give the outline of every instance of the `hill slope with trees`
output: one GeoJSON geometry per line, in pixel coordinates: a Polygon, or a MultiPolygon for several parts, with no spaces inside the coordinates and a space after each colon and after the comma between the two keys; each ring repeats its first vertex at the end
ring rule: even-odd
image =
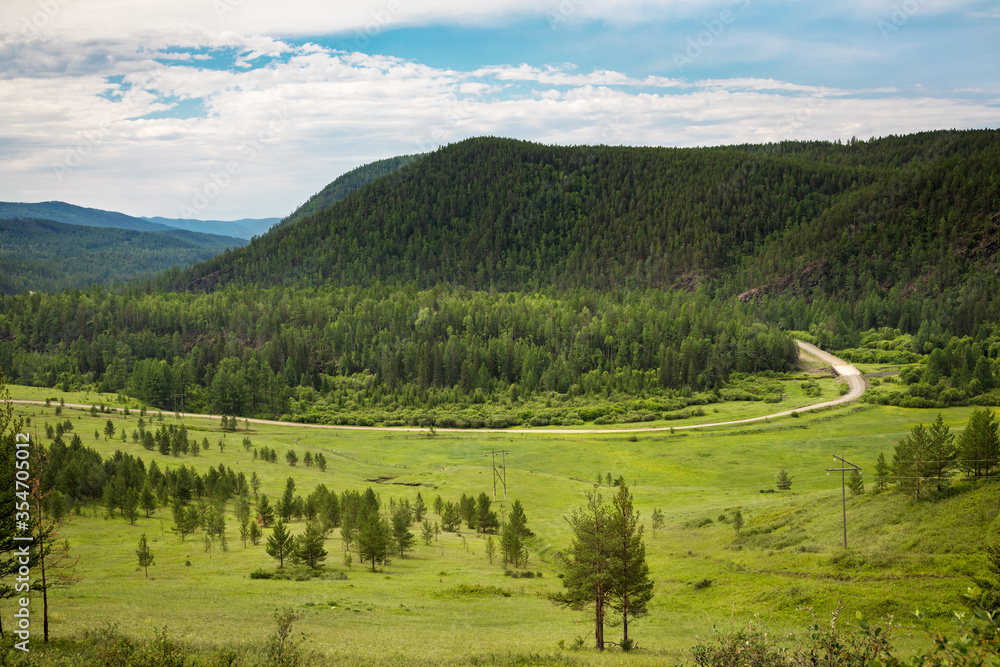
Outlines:
{"type": "Polygon", "coordinates": [[[0,293],[15,294],[23,291],[53,291],[83,288],[96,284],[122,283],[154,275],[171,267],[189,265],[209,258],[225,250],[244,244],[246,240],[167,228],[153,231],[141,231],[118,228],[71,225],[53,221],[24,218],[0,219],[0,293]]]}
{"type": "Polygon", "coordinates": [[[438,150],[391,178],[375,181],[348,199],[285,226],[245,247],[184,272],[172,288],[209,289],[221,283],[287,285],[406,283],[427,286],[443,282],[478,289],[594,288],[687,286],[708,278],[733,293],[789,292],[857,299],[876,287],[929,296],[962,284],[983,266],[993,267],[998,234],[1000,131],[932,132],[842,144],[803,142],[699,149],[556,147],[496,138],[471,139],[438,150]]]}

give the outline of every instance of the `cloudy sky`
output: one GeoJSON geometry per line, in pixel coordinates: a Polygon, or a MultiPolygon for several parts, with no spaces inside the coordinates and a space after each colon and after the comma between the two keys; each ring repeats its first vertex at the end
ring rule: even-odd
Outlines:
{"type": "Polygon", "coordinates": [[[0,7],[0,201],[61,201],[136,215],[214,219],[284,216],[342,172],[376,159],[430,150],[471,136],[496,135],[560,144],[692,146],[797,139],[843,140],[935,129],[1000,127],[1000,0],[989,0],[525,0],[2,0],[0,7]]]}

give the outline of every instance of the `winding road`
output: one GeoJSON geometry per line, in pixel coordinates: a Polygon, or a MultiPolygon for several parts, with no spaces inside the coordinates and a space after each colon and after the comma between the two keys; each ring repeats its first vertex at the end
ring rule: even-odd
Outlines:
{"type": "MultiPolygon", "coordinates": [[[[435,429],[439,433],[495,433],[543,435],[550,434],[600,434],[647,433],[684,430],[743,424],[767,420],[816,409],[831,407],[855,400],[861,396],[867,385],[856,367],[804,341],[795,340],[801,350],[831,366],[835,373],[846,381],[849,387],[848,393],[835,399],[757,417],[712,423],[624,429],[549,429],[545,428],[531,429],[449,429],[443,428],[435,429]]],[[[411,427],[375,427],[315,424],[248,418],[249,423],[322,429],[403,432],[427,432],[427,428],[411,427]]],[[[221,415],[189,413],[179,413],[180,417],[200,418],[221,420],[221,415]]],[[[11,403],[44,405],[46,401],[12,399],[11,403]]],[[[89,409],[90,405],[66,403],[66,407],[89,409]]]]}

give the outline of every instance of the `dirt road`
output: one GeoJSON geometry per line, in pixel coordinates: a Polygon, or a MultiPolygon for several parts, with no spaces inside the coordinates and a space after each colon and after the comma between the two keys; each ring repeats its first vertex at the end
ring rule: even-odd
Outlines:
{"type": "MultiPolygon", "coordinates": [[[[695,429],[751,423],[787,416],[794,412],[802,413],[814,409],[834,406],[855,400],[863,394],[866,385],[859,371],[852,365],[808,343],[795,340],[800,349],[830,365],[838,375],[845,379],[850,388],[848,393],[835,399],[767,415],[744,419],[703,424],[679,425],[657,427],[616,429],[549,429],[545,428],[531,429],[514,428],[510,429],[435,429],[439,433],[455,432],[468,433],[504,433],[520,435],[646,433],[695,429]]],[[[307,424],[293,422],[248,418],[249,423],[322,429],[387,431],[396,432],[427,432],[426,428],[408,427],[374,427],[335,425],[307,424]]],[[[180,413],[181,417],[201,418],[221,420],[221,415],[180,413]]],[[[12,400],[13,403],[44,405],[44,401],[22,400],[12,400]]],[[[89,409],[89,405],[66,403],[66,407],[89,409]]]]}

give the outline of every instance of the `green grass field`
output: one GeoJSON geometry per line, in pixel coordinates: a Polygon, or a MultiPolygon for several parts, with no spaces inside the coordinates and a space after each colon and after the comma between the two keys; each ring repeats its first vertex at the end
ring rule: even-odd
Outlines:
{"type": "MultiPolygon", "coordinates": [[[[535,536],[529,567],[543,577],[512,579],[486,560],[484,540],[466,529],[461,535],[447,533],[373,573],[369,565],[344,566],[339,535],[328,538],[324,577],[305,581],[251,580],[250,571],[277,566],[261,546],[244,548],[231,515],[228,527],[229,551],[206,551],[201,531],[181,541],[174,533],[168,507],[132,526],[122,518],[104,519],[101,508],[90,504],[60,531],[80,557],[78,585],[51,594],[51,631],[55,637],[74,636],[109,622],[146,638],[165,626],[171,635],[206,644],[258,639],[271,630],[274,609],[288,606],[303,614],[295,629],[305,634],[307,646],[337,664],[464,664],[493,654],[500,663],[533,654],[580,664],[678,664],[698,639],[758,615],[779,634],[804,631],[810,620],[808,608],[824,619],[842,602],[845,618],[890,614],[907,625],[913,609],[923,610],[936,626],[945,627],[973,573],[983,570],[981,539],[995,536],[1000,487],[956,483],[950,494],[918,503],[898,493],[867,493],[847,501],[849,551],[843,551],[840,475],[824,469],[838,466],[834,453],[862,465],[869,474],[879,451],[891,459],[893,445],[917,422],[930,423],[938,412],[855,405],[735,427],[650,434],[438,433],[311,429],[293,425],[256,425],[224,435],[215,420],[186,418],[189,434],[212,444],[201,456],[161,456],[129,441],[94,439],[109,417],[66,407],[58,418],[53,407],[15,406],[44,437],[44,424],[70,419],[86,444],[109,456],[119,449],[165,467],[186,464],[203,471],[222,462],[236,471],[261,476],[263,492],[275,501],[290,475],[303,497],[321,482],[332,490],[375,488],[385,505],[392,497],[457,500],[462,493],[492,492],[491,450],[506,449],[508,499],[520,498],[535,536]],[[645,650],[627,655],[565,650],[580,636],[588,647],[594,630],[588,615],[556,607],[546,598],[560,588],[558,555],[571,539],[564,518],[584,503],[584,493],[605,473],[625,476],[646,525],[646,546],[657,593],[647,615],[629,628],[645,650]],[[284,463],[283,453],[323,452],[330,464],[326,472],[284,463]],[[278,451],[278,464],[258,462],[240,444],[244,436],[278,451]],[[134,554],[140,534],[146,534],[156,559],[146,580],[134,554]],[[789,492],[771,493],[778,469],[786,469],[794,482],[789,492]],[[666,526],[652,536],[648,520],[656,507],[666,513],[666,526]],[[738,538],[729,520],[737,507],[748,520],[738,538]],[[500,588],[510,596],[476,594],[475,584],[500,588]]],[[[970,408],[942,411],[953,431],[961,430],[970,408]]],[[[928,645],[921,632],[897,639],[904,651],[928,645]]],[[[52,390],[30,393],[11,386],[12,399],[60,395],[52,390]]],[[[138,415],[110,418],[131,435],[138,415]]],[[[99,403],[99,399],[65,395],[66,402],[99,403]]],[[[826,384],[821,401],[837,394],[826,384]]],[[[621,631],[608,627],[605,637],[615,639],[621,631]]],[[[761,410],[787,409],[784,402],[761,410]]]]}

